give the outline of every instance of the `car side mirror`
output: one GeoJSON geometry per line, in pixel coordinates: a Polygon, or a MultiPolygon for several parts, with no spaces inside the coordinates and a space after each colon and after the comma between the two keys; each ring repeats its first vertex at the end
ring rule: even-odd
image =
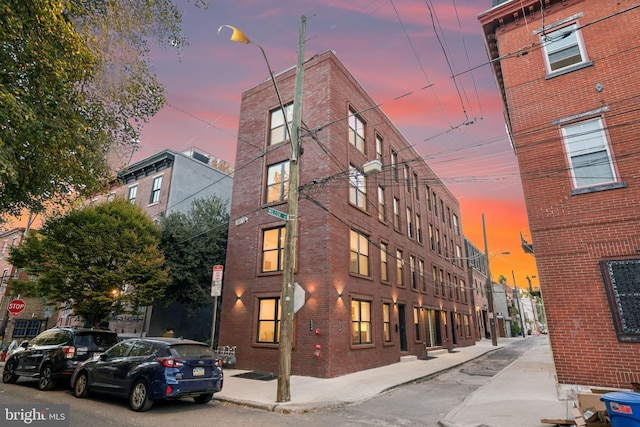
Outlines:
{"type": "Polygon", "coordinates": [[[21,343],[19,347],[22,348],[27,348],[29,344],[29,341],[26,340],[22,342],[21,343]]]}
{"type": "Polygon", "coordinates": [[[108,360],[107,359],[107,354],[105,353],[101,353],[99,356],[99,360],[102,361],[108,360]]]}

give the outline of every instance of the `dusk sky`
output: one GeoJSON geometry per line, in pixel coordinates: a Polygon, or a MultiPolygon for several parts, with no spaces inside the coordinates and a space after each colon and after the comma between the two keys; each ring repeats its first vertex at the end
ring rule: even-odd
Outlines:
{"type": "Polygon", "coordinates": [[[184,31],[190,43],[179,56],[173,51],[153,50],[153,58],[157,74],[166,88],[167,104],[144,128],[138,150],[131,161],[139,160],[165,148],[182,151],[194,146],[235,166],[235,154],[241,94],[269,78],[267,67],[257,44],[263,47],[275,74],[296,65],[301,15],[307,16],[305,58],[332,50],[461,203],[463,233],[480,249],[484,250],[482,219],[484,213],[494,281],[502,274],[513,284],[512,269],[519,287],[528,286],[526,276],[536,275],[535,259],[520,248],[520,233],[529,236],[526,213],[516,158],[507,138],[499,94],[488,61],[478,15],[491,8],[491,0],[359,0],[347,2],[340,0],[252,0],[212,1],[208,10],[194,8],[185,2],[184,31]],[[229,28],[217,35],[217,29],[225,23],[242,30],[255,44],[245,45],[231,42],[229,28]],[[507,250],[511,255],[496,255],[507,250]]]}

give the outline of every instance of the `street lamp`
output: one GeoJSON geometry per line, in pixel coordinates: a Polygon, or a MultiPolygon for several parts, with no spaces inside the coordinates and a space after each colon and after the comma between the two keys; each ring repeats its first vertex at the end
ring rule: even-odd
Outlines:
{"type": "MultiPolygon", "coordinates": [[[[299,188],[299,154],[304,68],[303,69],[305,32],[306,28],[306,17],[302,15],[300,26],[298,56],[294,94],[292,125],[290,134],[291,146],[288,197],[287,219],[285,229],[285,233],[281,305],[282,319],[280,325],[280,333],[278,359],[278,373],[277,402],[286,402],[291,401],[290,382],[294,303],[294,283],[297,219],[299,188]]],[[[264,50],[261,46],[257,45],[260,49],[267,65],[278,99],[284,116],[285,112],[280,92],[264,50]]],[[[218,30],[218,34],[223,27],[231,28],[233,32],[230,40],[246,44],[250,42],[249,38],[236,28],[228,25],[223,25],[218,30]]],[[[288,125],[286,116],[283,121],[288,125]]]]}
{"type": "MultiPolygon", "coordinates": [[[[487,240],[485,223],[484,214],[482,214],[482,221],[484,240],[487,276],[486,283],[487,291],[488,303],[490,315],[490,325],[492,344],[493,346],[497,346],[497,336],[495,320],[495,313],[494,300],[492,280],[491,276],[490,267],[490,260],[489,256],[487,240]]],[[[504,254],[506,255],[511,253],[509,252],[502,252],[496,255],[504,254]]]]}

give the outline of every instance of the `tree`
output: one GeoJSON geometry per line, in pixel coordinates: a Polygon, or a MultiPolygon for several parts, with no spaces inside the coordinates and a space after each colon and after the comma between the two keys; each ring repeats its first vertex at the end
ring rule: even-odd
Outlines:
{"type": "Polygon", "coordinates": [[[138,307],[151,305],[156,298],[162,297],[169,281],[163,255],[159,248],[160,232],[156,224],[144,214],[140,208],[120,199],[110,202],[89,206],[71,211],[67,216],[51,219],[45,223],[41,231],[32,231],[20,246],[13,247],[9,255],[9,261],[18,268],[24,269],[33,279],[28,282],[12,282],[15,289],[30,296],[43,297],[64,308],[70,308],[89,325],[96,326],[113,315],[127,313],[138,313],[138,307]]]}
{"type": "Polygon", "coordinates": [[[210,198],[193,200],[189,213],[175,212],[167,216],[161,224],[162,233],[161,244],[170,273],[172,284],[168,287],[163,301],[168,305],[174,302],[180,303],[191,312],[210,302],[210,295],[212,276],[212,269],[214,265],[223,264],[225,260],[229,217],[225,203],[216,196],[210,198]]]}
{"type": "MultiPolygon", "coordinates": [[[[149,41],[156,40],[162,47],[171,46],[179,49],[186,43],[180,32],[181,13],[171,0],[6,0],[0,3],[0,156],[0,215],[17,215],[24,209],[40,212],[48,202],[64,202],[72,191],[82,196],[94,194],[112,175],[109,160],[125,152],[130,153],[137,145],[141,126],[162,107],[164,101],[163,88],[154,75],[149,56],[149,41]]],[[[193,0],[196,5],[206,5],[202,0],[193,0]]]]}

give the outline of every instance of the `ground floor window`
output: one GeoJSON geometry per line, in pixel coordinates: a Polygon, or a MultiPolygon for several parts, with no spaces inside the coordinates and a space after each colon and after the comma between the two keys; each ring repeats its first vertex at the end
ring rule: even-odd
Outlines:
{"type": "Polygon", "coordinates": [[[371,303],[372,302],[354,299],[351,303],[352,340],[352,344],[356,345],[359,344],[368,344],[372,343],[371,324],[371,303]]]}
{"type": "Polygon", "coordinates": [[[258,324],[257,342],[275,344],[279,342],[279,328],[281,317],[281,313],[280,298],[261,298],[259,301],[258,324]]]}
{"type": "Polygon", "coordinates": [[[34,337],[39,334],[40,324],[40,320],[17,320],[12,334],[13,337],[34,337]]]}
{"type": "Polygon", "coordinates": [[[391,323],[390,319],[391,305],[390,303],[383,303],[383,333],[385,342],[391,342],[391,323]]]}

